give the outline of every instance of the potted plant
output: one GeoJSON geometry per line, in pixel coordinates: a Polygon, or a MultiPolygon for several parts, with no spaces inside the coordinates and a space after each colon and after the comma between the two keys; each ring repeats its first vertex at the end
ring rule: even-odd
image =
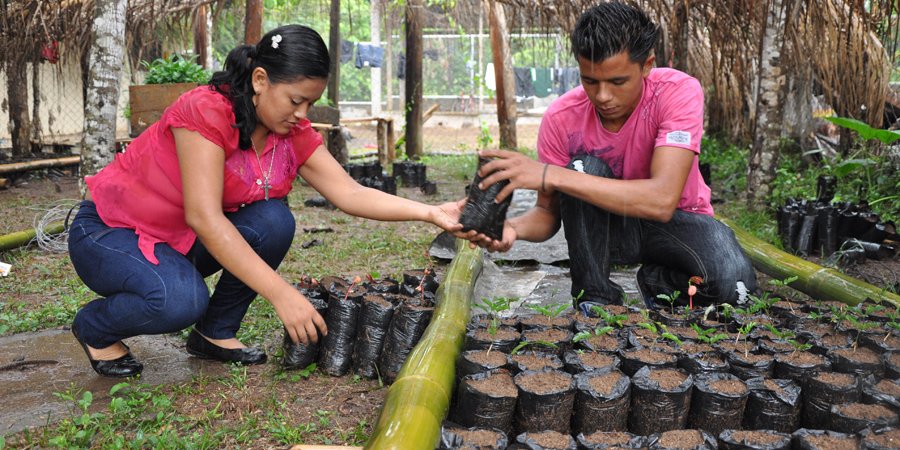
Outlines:
{"type": "Polygon", "coordinates": [[[210,75],[204,68],[192,60],[174,55],[165,58],[159,58],[151,62],[142,61],[141,65],[147,69],[147,74],[143,85],[129,85],[131,137],[135,137],[160,118],[165,109],[170,105],[183,93],[201,84],[208,82],[210,75]]]}

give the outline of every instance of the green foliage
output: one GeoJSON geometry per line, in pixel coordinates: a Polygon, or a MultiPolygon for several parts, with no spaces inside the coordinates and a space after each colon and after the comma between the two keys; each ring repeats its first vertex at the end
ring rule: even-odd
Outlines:
{"type": "Polygon", "coordinates": [[[558,347],[556,344],[543,340],[525,341],[523,340],[512,349],[510,353],[511,355],[515,355],[519,353],[526,348],[532,348],[533,351],[535,347],[546,347],[552,349],[557,349],[558,347]]]}
{"type": "Polygon", "coordinates": [[[488,312],[490,317],[490,322],[488,327],[488,331],[491,336],[494,336],[499,328],[500,320],[499,316],[501,312],[508,310],[513,299],[505,297],[496,297],[491,299],[483,298],[482,302],[474,305],[488,312]]]}
{"type": "Polygon", "coordinates": [[[477,144],[479,149],[485,149],[493,143],[493,141],[488,124],[482,120],[480,126],[480,130],[479,134],[477,138],[477,144]]]}
{"type": "Polygon", "coordinates": [[[699,341],[711,345],[717,342],[728,338],[728,334],[724,333],[717,332],[717,328],[711,328],[705,329],[696,324],[691,324],[691,328],[697,332],[699,341]]]}
{"type": "Polygon", "coordinates": [[[747,180],[747,161],[749,157],[749,148],[735,145],[719,139],[703,137],[699,159],[700,163],[706,163],[711,165],[712,184],[715,190],[721,194],[729,196],[739,196],[745,192],[747,180]]]}
{"type": "Polygon", "coordinates": [[[194,58],[188,59],[175,55],[165,58],[159,58],[151,62],[143,61],[141,63],[147,70],[147,74],[145,80],[145,84],[157,84],[193,82],[202,84],[208,82],[210,78],[210,74],[201,66],[195,63],[194,58]]]}
{"type": "Polygon", "coordinates": [[[589,330],[583,331],[578,333],[573,336],[572,342],[577,343],[582,341],[587,340],[595,336],[600,336],[614,332],[615,328],[611,326],[606,326],[602,327],[598,327],[593,330],[589,330]]]}
{"type": "Polygon", "coordinates": [[[669,303],[670,305],[670,310],[673,315],[674,313],[674,304],[681,294],[680,291],[677,290],[670,294],[658,294],[656,297],[660,299],[669,303]]]}
{"type": "Polygon", "coordinates": [[[564,303],[555,303],[548,305],[527,305],[527,309],[528,308],[551,319],[558,316],[570,306],[564,303]]]}
{"type": "Polygon", "coordinates": [[[871,140],[876,139],[885,144],[890,144],[900,139],[900,132],[889,130],[875,128],[865,123],[855,119],[834,116],[832,117],[825,117],[825,119],[837,125],[857,132],[859,136],[866,140],[871,140]]]}
{"type": "Polygon", "coordinates": [[[614,315],[608,312],[600,306],[595,305],[590,309],[596,314],[607,324],[612,326],[616,328],[621,328],[624,324],[628,317],[629,316],[621,314],[617,315],[614,315]]]}

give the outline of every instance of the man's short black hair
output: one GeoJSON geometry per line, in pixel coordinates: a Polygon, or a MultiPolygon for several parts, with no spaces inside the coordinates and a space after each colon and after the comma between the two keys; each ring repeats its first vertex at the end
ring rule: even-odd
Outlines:
{"type": "Polygon", "coordinates": [[[600,62],[627,49],[631,62],[644,63],[656,44],[659,31],[658,26],[652,22],[644,12],[632,6],[619,2],[605,2],[590,8],[580,16],[571,35],[572,50],[575,58],[581,57],[594,62],[600,62]]]}

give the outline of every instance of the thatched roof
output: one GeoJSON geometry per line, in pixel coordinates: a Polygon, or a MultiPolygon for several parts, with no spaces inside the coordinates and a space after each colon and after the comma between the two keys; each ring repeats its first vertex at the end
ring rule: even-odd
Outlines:
{"type": "MultiPolygon", "coordinates": [[[[0,61],[11,60],[21,62],[39,60],[42,47],[54,41],[59,42],[62,58],[73,57],[81,58],[90,43],[94,9],[94,0],[17,0],[4,2],[0,9],[0,37],[6,45],[0,47],[0,61]]],[[[190,18],[197,8],[203,5],[221,6],[225,0],[128,0],[126,36],[130,56],[135,63],[139,59],[144,49],[159,44],[153,36],[159,27],[190,18]]]]}

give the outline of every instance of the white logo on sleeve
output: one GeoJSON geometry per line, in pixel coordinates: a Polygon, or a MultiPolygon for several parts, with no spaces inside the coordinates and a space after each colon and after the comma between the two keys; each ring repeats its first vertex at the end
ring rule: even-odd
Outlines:
{"type": "Polygon", "coordinates": [[[669,144],[690,145],[691,141],[691,133],[684,131],[673,131],[666,134],[666,143],[669,144]]]}

